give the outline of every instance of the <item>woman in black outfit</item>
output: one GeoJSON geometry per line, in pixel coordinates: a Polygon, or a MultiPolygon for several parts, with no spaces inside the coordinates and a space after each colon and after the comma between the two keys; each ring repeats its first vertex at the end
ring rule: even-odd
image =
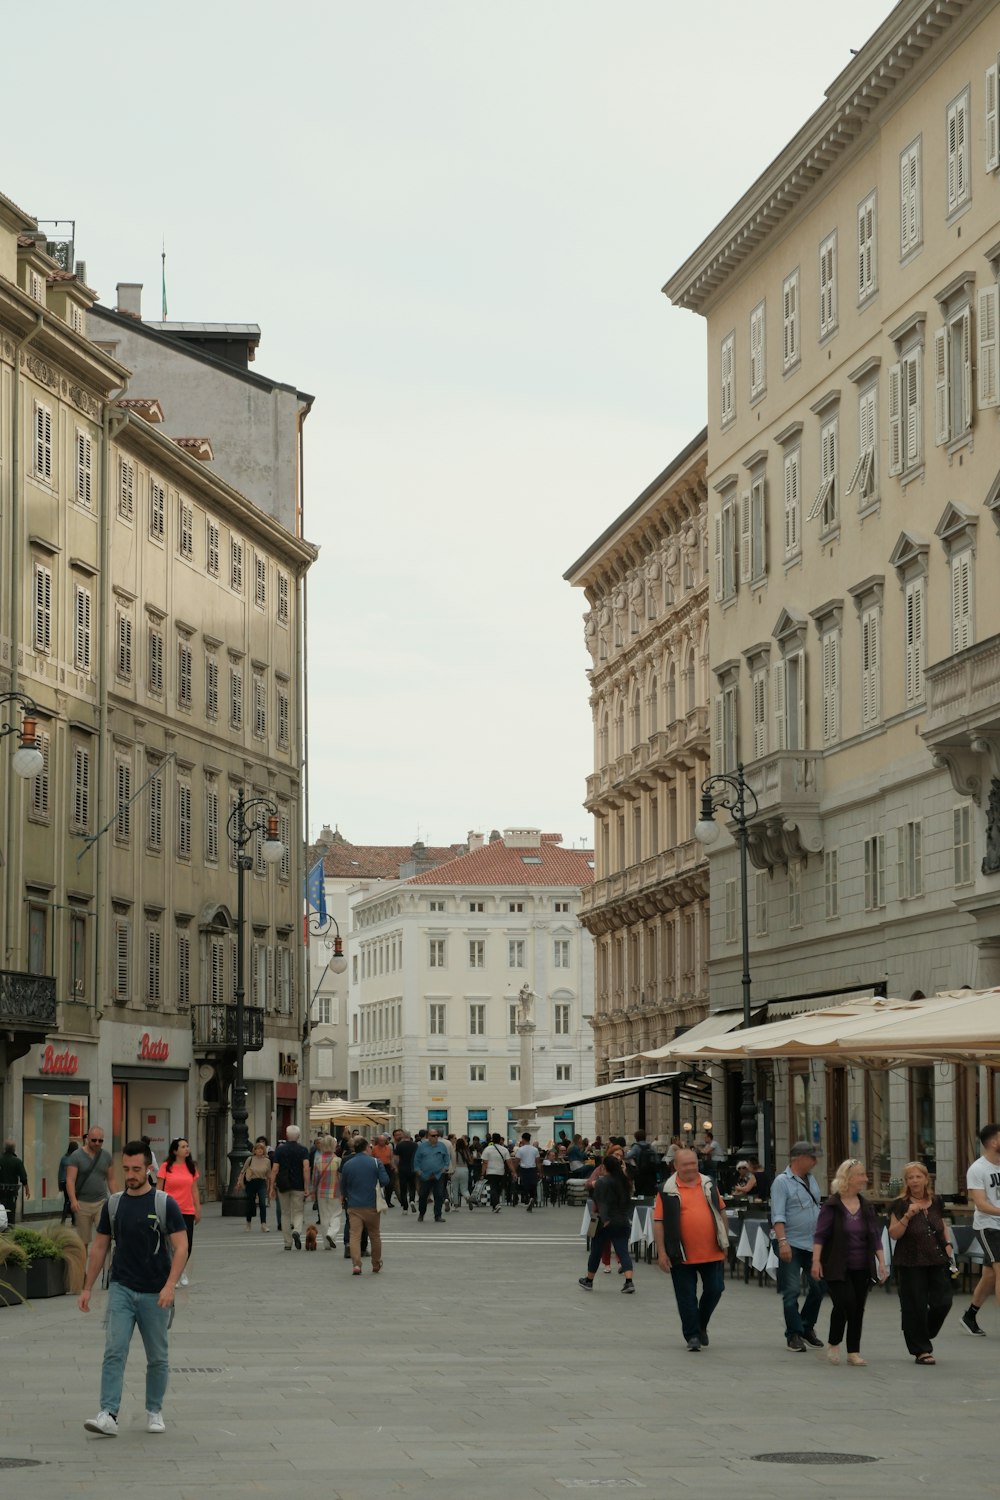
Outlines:
{"type": "Polygon", "coordinates": [[[919,1365],[935,1365],[932,1341],[941,1328],[952,1305],[951,1262],[954,1253],[949,1227],[944,1219],[942,1199],[932,1193],[929,1173],[923,1163],[911,1162],[903,1170],[904,1194],[892,1205],[888,1232],[895,1245],[893,1259],[897,1274],[902,1331],[909,1352],[919,1365]]]}
{"type": "Polygon", "coordinates": [[[620,1156],[609,1154],[602,1161],[603,1170],[593,1185],[593,1198],[596,1205],[598,1224],[591,1246],[586,1277],[579,1278],[579,1283],[585,1290],[592,1291],[595,1276],[606,1246],[611,1245],[616,1250],[625,1278],[622,1293],[634,1294],[633,1265],[629,1249],[629,1239],[632,1209],[630,1183],[620,1156]]]}
{"type": "Polygon", "coordinates": [[[840,1363],[839,1347],[846,1331],[848,1365],[863,1366],[867,1363],[860,1355],[860,1342],[866,1299],[876,1266],[879,1283],[883,1282],[887,1274],[878,1220],[872,1207],[861,1195],[869,1182],[862,1163],[854,1158],[841,1163],[831,1185],[831,1194],[821,1208],[814,1236],[811,1274],[814,1280],[825,1279],[832,1303],[828,1348],[823,1353],[831,1365],[840,1363]]]}

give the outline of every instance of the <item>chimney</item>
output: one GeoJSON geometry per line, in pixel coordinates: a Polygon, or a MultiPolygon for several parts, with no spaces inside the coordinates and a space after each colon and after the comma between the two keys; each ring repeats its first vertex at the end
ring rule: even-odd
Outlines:
{"type": "Polygon", "coordinates": [[[141,320],[141,305],[142,283],[118,283],[116,288],[117,294],[117,311],[141,320]]]}
{"type": "Polygon", "coordinates": [[[87,280],[86,262],[83,260],[77,260],[75,264],[75,274],[78,280],[86,286],[87,280]]]}
{"type": "Polygon", "coordinates": [[[481,832],[477,832],[470,830],[467,835],[467,845],[469,852],[477,850],[484,846],[484,836],[481,832]]]}

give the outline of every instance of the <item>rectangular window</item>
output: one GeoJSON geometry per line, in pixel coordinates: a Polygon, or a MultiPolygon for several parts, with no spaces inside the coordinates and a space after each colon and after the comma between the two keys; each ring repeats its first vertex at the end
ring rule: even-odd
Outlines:
{"type": "Polygon", "coordinates": [[[720,418],[723,426],[732,421],[735,415],[735,373],[734,369],[735,351],[735,335],[732,331],[722,341],[720,355],[720,418]]]}
{"type": "Polygon", "coordinates": [[[951,598],[952,654],[958,653],[973,644],[974,638],[973,596],[972,591],[972,554],[969,549],[951,557],[951,598]]]}
{"type": "Polygon", "coordinates": [[[206,560],[207,572],[212,576],[218,576],[220,564],[220,538],[218,524],[208,519],[206,525],[206,560]]]}
{"type": "Polygon", "coordinates": [[[748,539],[749,545],[749,581],[754,584],[764,579],[767,572],[767,522],[766,479],[763,474],[758,474],[752,481],[749,497],[748,539]]]}
{"type": "Polygon", "coordinates": [[[485,1003],[475,1002],[469,1004],[469,1036],[485,1036],[486,1007],[485,1003]]]}
{"type": "Polygon", "coordinates": [[[76,585],[74,595],[74,663],[77,671],[88,674],[91,667],[92,645],[91,625],[92,611],[92,598],[91,591],[81,585],[76,585]]]}
{"type": "Polygon", "coordinates": [[[267,701],[266,683],[260,674],[255,673],[253,677],[253,733],[255,738],[262,739],[266,738],[267,728],[267,715],[266,711],[267,701]]]}
{"type": "Polygon", "coordinates": [[[965,205],[971,198],[969,122],[969,90],[967,89],[948,107],[946,144],[947,166],[947,211],[949,215],[965,205]]]}
{"type": "Polygon", "coordinates": [[[520,1080],[520,1066],[516,1064],[509,1064],[509,1081],[512,1083],[518,1083],[520,1080]]]}
{"type": "Polygon", "coordinates": [[[31,816],[35,821],[49,822],[50,792],[49,762],[50,740],[49,733],[36,732],[37,746],[43,757],[42,769],[29,781],[29,807],[31,816]]]}
{"type": "Polygon", "coordinates": [[[472,913],[480,913],[484,912],[484,902],[480,901],[470,901],[468,904],[468,910],[472,913]]]}
{"type": "Polygon", "coordinates": [[[290,605],[289,594],[290,588],[288,575],[283,572],[279,571],[277,575],[277,620],[279,624],[285,625],[289,624],[290,605]]]}
{"type": "Polygon", "coordinates": [[[210,652],[205,655],[205,708],[206,718],[213,721],[218,720],[219,706],[219,665],[217,656],[210,652]]]}
{"type": "Polygon", "coordinates": [[[953,809],[953,836],[954,882],[956,886],[972,884],[973,878],[971,820],[971,809],[967,803],[953,809]]]}
{"type": "Polygon", "coordinates": [[[864,893],[865,909],[870,911],[880,909],[885,906],[885,880],[884,835],[877,835],[864,840],[864,893]]]}
{"type": "Polygon", "coordinates": [[[1000,303],[1000,287],[994,284],[977,291],[977,391],[976,398],[979,409],[994,408],[1000,404],[1000,341],[998,337],[998,307],[1000,303]]]}
{"type": "Polygon", "coordinates": [[[429,967],[443,969],[446,965],[446,940],[442,938],[431,938],[429,942],[429,967]]]}
{"type": "Polygon", "coordinates": [[[90,750],[81,746],[75,746],[73,752],[73,786],[72,827],[74,832],[89,832],[90,776],[90,750]]]}
{"type": "Polygon", "coordinates": [[[737,884],[735,880],[726,880],[724,886],[724,942],[729,943],[735,943],[737,938],[737,884]]]}
{"type": "Polygon", "coordinates": [[[148,655],[147,666],[147,688],[150,695],[159,697],[163,694],[164,672],[164,642],[162,630],[156,625],[150,625],[148,629],[147,642],[148,655]]]}
{"type": "Polygon", "coordinates": [[[553,907],[555,913],[570,913],[570,902],[555,901],[553,907]]]}
{"type": "Polygon", "coordinates": [[[553,960],[555,968],[567,969],[571,968],[570,943],[569,939],[556,939],[553,945],[553,960]]]}
{"type": "Polygon", "coordinates": [[[766,937],[769,931],[768,914],[768,884],[771,876],[768,870],[754,872],[754,928],[755,936],[759,938],[766,937]]]}
{"type": "Polygon", "coordinates": [[[192,789],[189,782],[179,780],[177,786],[177,855],[179,859],[189,860],[191,855],[192,839],[192,789]]]}
{"type": "Polygon", "coordinates": [[[131,523],[134,517],[135,471],[133,463],[122,456],[119,461],[118,514],[124,520],[131,523]]]}
{"type": "Polygon", "coordinates": [[[739,557],[740,531],[739,521],[740,503],[737,494],[732,494],[722,506],[719,514],[714,518],[715,538],[715,599],[728,600],[736,595],[740,563],[739,557]]]}
{"type": "Polygon", "coordinates": [[[131,682],[132,675],[133,628],[130,614],[120,608],[117,612],[117,639],[116,672],[118,679],[124,682],[131,682]]]}
{"type": "Polygon", "coordinates": [[[255,553],[255,606],[259,609],[264,610],[266,606],[267,588],[267,559],[255,553]]]}
{"type": "Polygon", "coordinates": [[[93,444],[89,435],[78,429],[76,433],[76,480],[75,493],[77,502],[92,509],[93,493],[93,444]]]}
{"type": "Polygon", "coordinates": [[[919,465],[922,455],[922,409],[921,376],[922,350],[918,345],[889,370],[889,474],[903,475],[919,465]]]}
{"type": "Polygon", "coordinates": [[[219,855],[219,800],[217,788],[214,784],[210,783],[205,785],[204,798],[205,853],[206,863],[217,864],[219,855]]]}
{"type": "Polygon", "coordinates": [[[443,912],[445,909],[445,904],[443,900],[433,900],[433,899],[428,902],[428,910],[431,912],[443,912]]]}
{"type": "Polygon", "coordinates": [[[508,940],[508,969],[523,969],[525,965],[525,940],[508,940]]]}
{"type": "Polygon", "coordinates": [[[923,664],[925,653],[924,624],[925,617],[924,602],[924,592],[925,582],[922,576],[909,581],[905,588],[905,700],[908,707],[924,700],[923,664]]]}
{"type": "Polygon", "coordinates": [[[179,535],[178,542],[180,555],[189,560],[193,558],[193,538],[194,516],[193,507],[182,500],[179,505],[179,535]]]}
{"type": "Polygon", "coordinates": [[[859,394],[859,435],[858,460],[845,494],[849,495],[856,489],[858,493],[858,507],[864,510],[877,496],[877,440],[878,430],[877,407],[877,387],[873,384],[859,394]]]}
{"type": "Polygon", "coordinates": [[[152,1005],[159,1005],[161,998],[161,935],[158,927],[149,925],[147,931],[146,1000],[152,1005]]]}
{"type": "Polygon", "coordinates": [[[900,257],[904,258],[919,247],[922,242],[921,142],[919,138],[901,153],[900,162],[900,257]]]}
{"type": "Polygon", "coordinates": [[[474,939],[469,941],[469,968],[474,969],[485,969],[485,953],[486,945],[484,939],[474,939]]]}
{"type": "Polygon", "coordinates": [[[446,1065],[442,1063],[433,1063],[429,1065],[429,1082],[434,1083],[442,1083],[446,1082],[446,1065]]]}
{"type": "Polygon", "coordinates": [[[163,542],[165,531],[165,503],[166,499],[164,486],[154,479],[150,477],[149,490],[149,534],[151,539],[158,542],[163,542]]]}
{"type": "Polygon", "coordinates": [[[524,903],[520,901],[510,901],[508,904],[508,911],[511,913],[523,913],[524,909],[524,903]]]}
{"type": "Polygon", "coordinates": [[[51,570],[43,564],[35,562],[33,566],[33,626],[32,637],[34,650],[38,653],[48,653],[51,649],[52,627],[52,577],[51,570]]]}
{"type": "Polygon", "coordinates": [[[762,302],[752,310],[750,317],[750,397],[752,401],[763,395],[766,388],[766,304],[762,302]]]}
{"type": "Polygon", "coordinates": [[[148,799],[147,806],[147,823],[146,844],[148,851],[159,854],[162,850],[163,830],[163,779],[161,774],[157,774],[149,781],[146,791],[148,799]]]}
{"type": "Polygon", "coordinates": [[[821,520],[821,533],[827,532],[836,524],[839,515],[838,496],[838,438],[839,420],[835,415],[822,425],[820,433],[821,482],[814,502],[807,517],[809,522],[819,516],[821,520]]]}
{"type": "Polygon", "coordinates": [[[571,1028],[571,1005],[567,1002],[556,1002],[553,1006],[553,1027],[555,1035],[569,1036],[571,1028]]]}
{"type": "Polygon", "coordinates": [[[126,844],[130,841],[131,819],[131,763],[129,759],[117,756],[115,764],[115,782],[116,804],[115,838],[118,843],[126,844]]]}
{"type": "Polygon", "coordinates": [[[237,730],[242,729],[243,713],[243,675],[241,669],[235,666],[230,666],[230,727],[237,730]]]}
{"type": "Polygon", "coordinates": [[[130,999],[131,989],[131,925],[129,919],[124,917],[115,917],[113,925],[114,955],[115,968],[114,983],[114,999],[120,1003],[126,1003],[130,999]]]}
{"type": "Polygon", "coordinates": [[[572,1081],[572,1065],[565,1063],[557,1063],[555,1066],[555,1078],[556,1082],[567,1083],[572,1081]]]}
{"type": "Polygon", "coordinates": [[[897,855],[897,889],[898,899],[903,900],[913,899],[923,895],[922,849],[922,824],[919,820],[905,823],[898,830],[897,855]]]}
{"type": "Polygon", "coordinates": [[[833,920],[839,918],[839,850],[827,850],[824,854],[824,895],[826,920],[833,920]]]}
{"type": "Polygon", "coordinates": [[[178,642],[178,678],[177,693],[178,707],[189,710],[192,705],[193,693],[192,671],[193,673],[192,650],[186,641],[182,640],[178,642]]]}
{"type": "Polygon", "coordinates": [[[821,637],[823,731],[823,744],[838,743],[840,736],[840,636],[838,630],[830,630],[821,637]]]}
{"type": "Polygon", "coordinates": [[[53,474],[52,451],[52,411],[48,406],[40,402],[35,402],[33,410],[33,430],[34,434],[33,451],[33,470],[35,478],[47,484],[51,483],[53,474]]]}
{"type": "Polygon", "coordinates": [[[799,272],[797,268],[784,280],[782,293],[783,331],[783,368],[786,372],[797,364],[800,354],[799,319],[799,272]]]}
{"type": "Polygon", "coordinates": [[[276,687],[277,746],[282,749],[288,749],[290,742],[290,702],[288,690],[279,683],[276,687]]]}
{"type": "Polygon", "coordinates": [[[998,66],[1000,58],[985,71],[984,115],[985,137],[985,164],[987,172],[996,171],[1000,166],[1000,137],[998,137],[998,66]]]}
{"type": "Polygon", "coordinates": [[[232,536],[231,541],[230,568],[230,585],[233,592],[242,593],[243,589],[243,542],[239,539],[232,536]]]}
{"type": "Polygon", "coordinates": [[[784,553],[786,560],[798,556],[800,552],[800,449],[797,447],[785,453],[783,462],[784,478],[784,553]]]}
{"type": "Polygon", "coordinates": [[[509,1003],[508,1010],[508,1035],[512,1037],[517,1035],[518,1015],[518,1003],[509,1003]]]}
{"type": "Polygon", "coordinates": [[[858,301],[862,302],[877,291],[876,195],[873,191],[858,207],[858,301]]]}
{"type": "Polygon", "coordinates": [[[752,706],[752,752],[754,761],[763,757],[768,753],[768,733],[767,666],[760,668],[753,673],[751,680],[752,706]]]}
{"type": "Polygon", "coordinates": [[[185,1007],[190,1004],[191,984],[191,954],[190,939],[187,931],[178,931],[176,937],[177,995],[178,1006],[185,1007]]]}
{"type": "Polygon", "coordinates": [[[442,1002],[430,1002],[429,1007],[429,1035],[436,1036],[442,1036],[446,1034],[446,1004],[442,1002]]]}
{"type": "Polygon", "coordinates": [[[486,1065],[482,1063],[469,1064],[469,1079],[470,1083],[485,1083],[486,1079],[486,1065]]]}
{"type": "Polygon", "coordinates": [[[940,446],[961,437],[972,428],[972,354],[971,307],[965,306],[954,313],[944,327],[935,331],[934,346],[935,442],[940,446]]]}
{"type": "Polygon", "coordinates": [[[872,607],[863,611],[861,616],[862,698],[862,728],[867,729],[877,725],[881,718],[881,684],[880,611],[878,607],[872,607]]]}
{"type": "Polygon", "coordinates": [[[788,870],[788,921],[789,929],[797,929],[802,927],[802,864],[801,860],[794,859],[789,861],[788,870]]]}
{"type": "Polygon", "coordinates": [[[834,230],[819,246],[819,323],[820,339],[825,338],[836,331],[838,319],[837,294],[837,234],[834,230]]]}
{"type": "Polygon", "coordinates": [[[292,994],[291,977],[292,965],[290,948],[280,945],[275,948],[275,1009],[280,1014],[287,1015],[291,1013],[291,1000],[292,994]]]}
{"type": "Polygon", "coordinates": [[[730,685],[715,697],[714,745],[715,767],[719,773],[735,769],[739,758],[738,717],[738,690],[735,685],[730,685]]]}

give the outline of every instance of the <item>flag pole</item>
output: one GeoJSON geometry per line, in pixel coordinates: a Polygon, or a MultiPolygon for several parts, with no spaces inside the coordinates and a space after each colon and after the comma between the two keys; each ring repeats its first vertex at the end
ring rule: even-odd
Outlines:
{"type": "Polygon", "coordinates": [[[168,316],[167,299],[165,275],[165,262],[166,258],[165,249],[165,236],[162,242],[161,257],[161,320],[165,322],[168,316]]]}

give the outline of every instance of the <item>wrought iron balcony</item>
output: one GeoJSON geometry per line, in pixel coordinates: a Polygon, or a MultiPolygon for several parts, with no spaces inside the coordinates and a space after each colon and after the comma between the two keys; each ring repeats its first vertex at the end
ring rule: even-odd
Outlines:
{"type": "Polygon", "coordinates": [[[55,1030],[57,1019],[56,982],[54,977],[14,971],[0,971],[0,1029],[11,1031],[35,1031],[40,1036],[55,1030]]]}
{"type": "MultiPolygon", "coordinates": [[[[191,1014],[194,1046],[196,1050],[212,1052],[235,1050],[237,1045],[237,1008],[235,1004],[199,1004],[191,1007],[191,1014]]],[[[243,1044],[245,1051],[258,1051],[263,1047],[264,1035],[264,1014],[260,1008],[246,1005],[244,1009],[243,1044]]]]}

